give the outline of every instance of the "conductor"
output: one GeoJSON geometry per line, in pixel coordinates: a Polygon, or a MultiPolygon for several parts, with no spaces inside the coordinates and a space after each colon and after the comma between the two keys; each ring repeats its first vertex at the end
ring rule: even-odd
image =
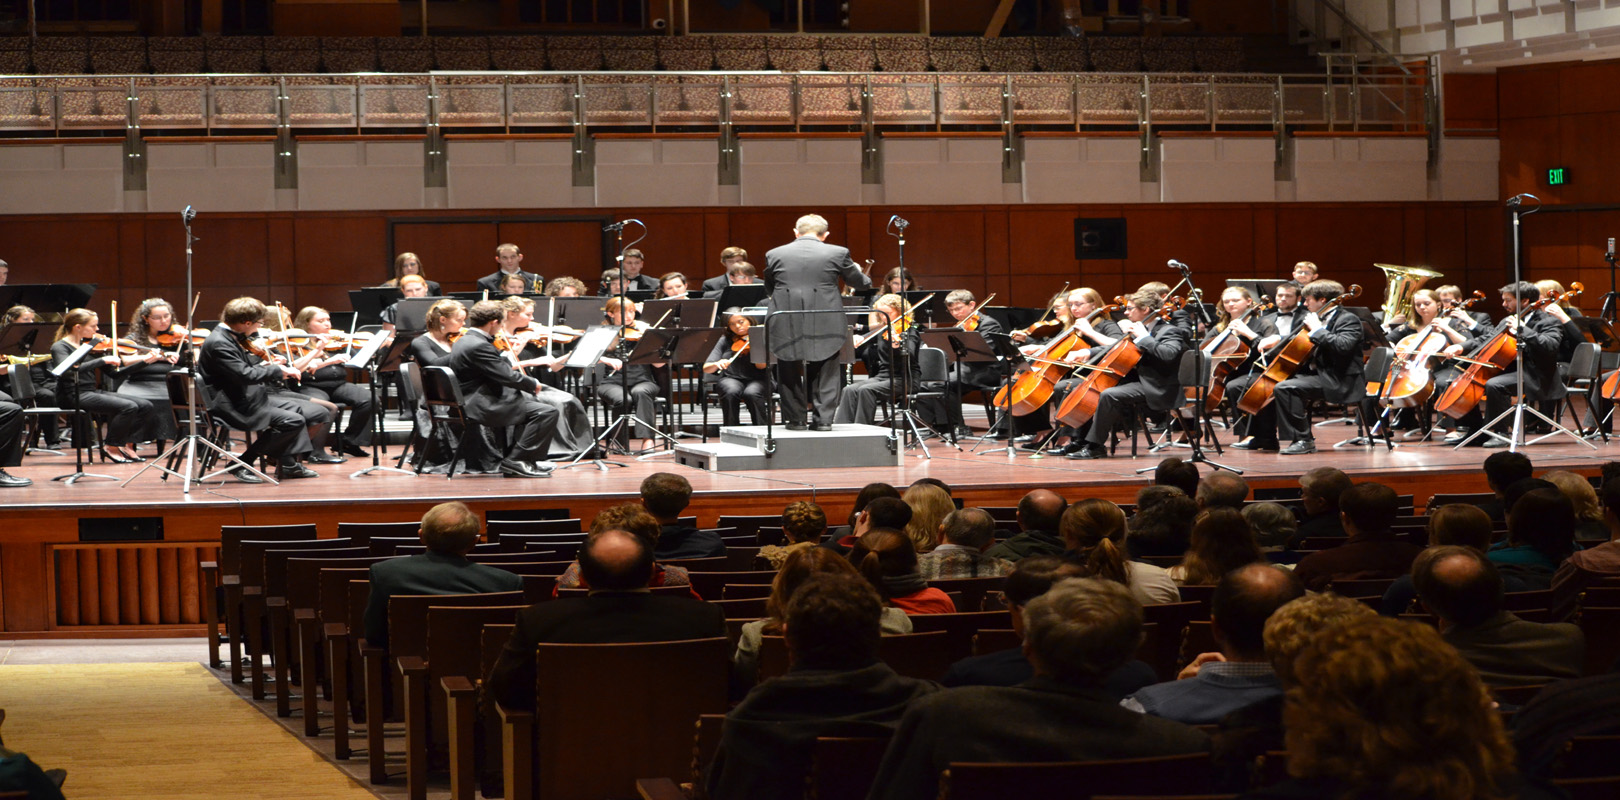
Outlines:
{"type": "Polygon", "coordinates": [[[854,289],[870,288],[871,280],[852,262],[847,248],[825,243],[830,225],[822,216],[811,214],[800,217],[795,224],[795,241],[767,252],[764,283],[768,297],[767,338],[770,351],[778,359],[781,400],[784,423],[789,430],[831,431],[831,418],[839,403],[840,375],[834,361],[849,338],[839,286],[840,278],[854,289]],[[813,399],[817,421],[808,426],[807,404],[813,399]],[[818,311],[824,313],[773,315],[786,312],[818,311]]]}

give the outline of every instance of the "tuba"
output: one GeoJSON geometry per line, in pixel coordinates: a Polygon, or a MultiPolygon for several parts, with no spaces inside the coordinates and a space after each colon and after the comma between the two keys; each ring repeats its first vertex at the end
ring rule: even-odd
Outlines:
{"type": "Polygon", "coordinates": [[[1375,263],[1385,274],[1388,283],[1384,302],[1381,308],[1385,322],[1399,314],[1410,320],[1413,312],[1412,301],[1414,293],[1424,285],[1428,280],[1442,277],[1442,273],[1420,267],[1416,267],[1375,263]]]}

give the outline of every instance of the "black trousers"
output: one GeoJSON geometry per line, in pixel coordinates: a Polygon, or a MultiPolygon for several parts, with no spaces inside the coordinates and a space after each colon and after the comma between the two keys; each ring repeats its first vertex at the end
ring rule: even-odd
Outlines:
{"type": "Polygon", "coordinates": [[[555,434],[560,414],[558,407],[543,402],[531,393],[522,393],[509,401],[491,402],[478,395],[466,402],[465,413],[469,419],[486,427],[495,428],[513,426],[517,428],[517,441],[506,454],[507,459],[538,462],[546,460],[550,443],[555,434]]]}
{"type": "Polygon", "coordinates": [[[350,406],[349,418],[343,434],[345,441],[363,446],[370,445],[370,435],[375,419],[375,408],[369,391],[363,387],[346,382],[341,384],[316,386],[305,384],[300,388],[299,393],[317,399],[350,406]]]}
{"type": "Polygon", "coordinates": [[[1291,441],[1308,440],[1313,438],[1306,411],[1306,404],[1309,399],[1324,397],[1328,382],[1324,377],[1315,375],[1305,375],[1284,380],[1275,387],[1272,405],[1276,407],[1276,430],[1278,439],[1287,439],[1291,441]]]}
{"type": "Polygon", "coordinates": [[[291,391],[273,393],[269,399],[269,404],[294,412],[300,416],[309,430],[309,439],[313,450],[324,449],[335,406],[323,405],[323,401],[291,391]]]}
{"type": "MultiPolygon", "coordinates": [[[[649,380],[637,381],[632,380],[629,387],[629,395],[634,404],[634,415],[647,423],[657,424],[656,401],[661,392],[657,383],[649,380]]],[[[628,408],[624,386],[617,380],[614,373],[603,379],[597,388],[598,394],[608,408],[616,415],[628,408]]],[[[634,435],[638,438],[649,438],[653,436],[652,430],[644,425],[637,425],[634,435]]]]}
{"type": "Polygon", "coordinates": [[[889,399],[896,390],[895,384],[889,377],[859,380],[844,388],[838,402],[834,422],[845,423],[874,424],[876,411],[879,404],[889,399]]]}
{"type": "MultiPolygon", "coordinates": [[[[103,444],[121,446],[155,438],[158,425],[157,410],[151,402],[143,398],[96,390],[82,392],[77,399],[78,407],[94,415],[107,417],[107,432],[103,444]]],[[[71,402],[75,399],[70,395],[64,399],[71,402]]]]}
{"type": "MultiPolygon", "coordinates": [[[[244,463],[252,464],[261,456],[275,458],[283,467],[295,463],[296,457],[313,451],[308,434],[308,427],[303,416],[295,411],[271,403],[264,413],[268,416],[268,423],[259,429],[251,444],[239,457],[244,463]]],[[[243,428],[227,417],[226,421],[234,427],[243,428]]]]}
{"type": "Polygon", "coordinates": [[[723,375],[716,382],[722,409],[723,425],[740,425],[741,405],[746,404],[749,410],[752,425],[764,425],[769,415],[768,400],[765,383],[761,380],[746,381],[723,375]]]}
{"type": "Polygon", "coordinates": [[[1132,382],[1112,387],[1102,391],[1098,397],[1098,407],[1091,421],[1089,432],[1085,436],[1086,441],[1098,445],[1105,445],[1110,435],[1130,414],[1134,410],[1146,410],[1148,406],[1145,387],[1139,382],[1132,382]]]}
{"type": "Polygon", "coordinates": [[[779,386],[784,424],[806,424],[808,420],[808,407],[813,403],[817,420],[829,421],[840,404],[840,364],[836,355],[825,360],[806,362],[779,362],[779,386]]]}
{"type": "Polygon", "coordinates": [[[25,416],[21,406],[5,398],[0,400],[0,468],[20,466],[23,454],[22,438],[25,416]]]}

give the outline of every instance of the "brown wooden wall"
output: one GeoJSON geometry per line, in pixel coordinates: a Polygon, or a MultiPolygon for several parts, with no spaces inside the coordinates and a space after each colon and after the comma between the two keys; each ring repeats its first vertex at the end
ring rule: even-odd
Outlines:
{"type": "MultiPolygon", "coordinates": [[[[599,232],[603,221],[634,216],[646,222],[651,232],[642,245],[651,274],[679,269],[694,278],[718,274],[718,252],[727,245],[743,246],[761,268],[766,250],[788,241],[793,220],[806,210],[824,214],[832,224],[831,241],[848,245],[857,261],[874,257],[879,273],[896,265],[897,241],[883,232],[892,213],[912,222],[905,258],[924,288],[999,292],[998,302],[1038,306],[1067,280],[1110,295],[1173,276],[1165,262],[1172,257],[1192,265],[1201,287],[1217,287],[1227,277],[1282,277],[1296,260],[1314,260],[1328,276],[1381,292],[1385,279],[1371,265],[1376,262],[1431,266],[1465,287],[1493,290],[1504,276],[1506,227],[1502,210],[1492,203],[1363,203],[1080,206],[973,206],[797,208],[604,209],[531,212],[290,212],[199,215],[194,225],[199,320],[216,318],[223,302],[243,293],[297,307],[313,303],[347,310],[347,290],[385,280],[395,251],[413,250],[422,257],[429,275],[450,290],[471,289],[476,278],[494,271],[493,247],[508,240],[523,247],[526,267],[550,278],[569,273],[593,283],[616,246],[599,232]],[[1073,221],[1080,217],[1126,217],[1129,228],[1128,259],[1078,262],[1074,260],[1073,221]]],[[[0,217],[0,253],[11,264],[11,282],[97,282],[103,287],[93,303],[105,316],[109,299],[118,299],[125,318],[143,297],[160,295],[179,305],[185,292],[182,228],[172,213],[0,217]]]]}

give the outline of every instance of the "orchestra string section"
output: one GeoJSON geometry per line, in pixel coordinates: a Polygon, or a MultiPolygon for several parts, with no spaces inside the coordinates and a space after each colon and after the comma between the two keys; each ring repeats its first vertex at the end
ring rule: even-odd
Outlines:
{"type": "MultiPolygon", "coordinates": [[[[1606,320],[1584,317],[1574,303],[1585,287],[1548,280],[1463,289],[1434,269],[1383,264],[1385,287],[1347,286],[1309,260],[1296,263],[1286,278],[1197,275],[1184,264],[1178,285],[1150,281],[1131,293],[1107,298],[1076,276],[1039,309],[994,304],[964,288],[933,284],[926,265],[874,275],[875,262],[857,264],[820,215],[799,217],[789,239],[754,264],[738,246],[723,249],[711,276],[645,272],[647,255],[632,247],[593,280],[529,272],[518,244],[499,245],[492,273],[463,288],[434,281],[416,254],[401,253],[385,285],[352,291],[352,309],[287,308],[272,298],[236,297],[210,309],[149,297],[124,318],[113,302],[104,316],[92,300],[60,309],[11,305],[0,328],[0,488],[30,485],[28,478],[8,473],[31,453],[78,449],[113,464],[142,462],[184,433],[178,414],[192,385],[205,412],[243,441],[235,450],[245,464],[224,474],[245,483],[316,478],[328,466],[371,455],[389,414],[410,420],[411,440],[399,465],[420,472],[469,471],[543,480],[560,464],[634,453],[743,422],[811,433],[916,416],[923,438],[1007,440],[996,452],[1091,461],[1114,457],[1122,438],[1144,432],[1161,446],[1180,443],[1299,456],[1317,451],[1313,420],[1325,413],[1359,423],[1358,445],[1508,446],[1518,403],[1562,419],[1577,436],[1606,439],[1620,372],[1602,373],[1601,344],[1617,341],[1606,320]]],[[[63,295],[12,284],[11,299],[63,295]]]]}

